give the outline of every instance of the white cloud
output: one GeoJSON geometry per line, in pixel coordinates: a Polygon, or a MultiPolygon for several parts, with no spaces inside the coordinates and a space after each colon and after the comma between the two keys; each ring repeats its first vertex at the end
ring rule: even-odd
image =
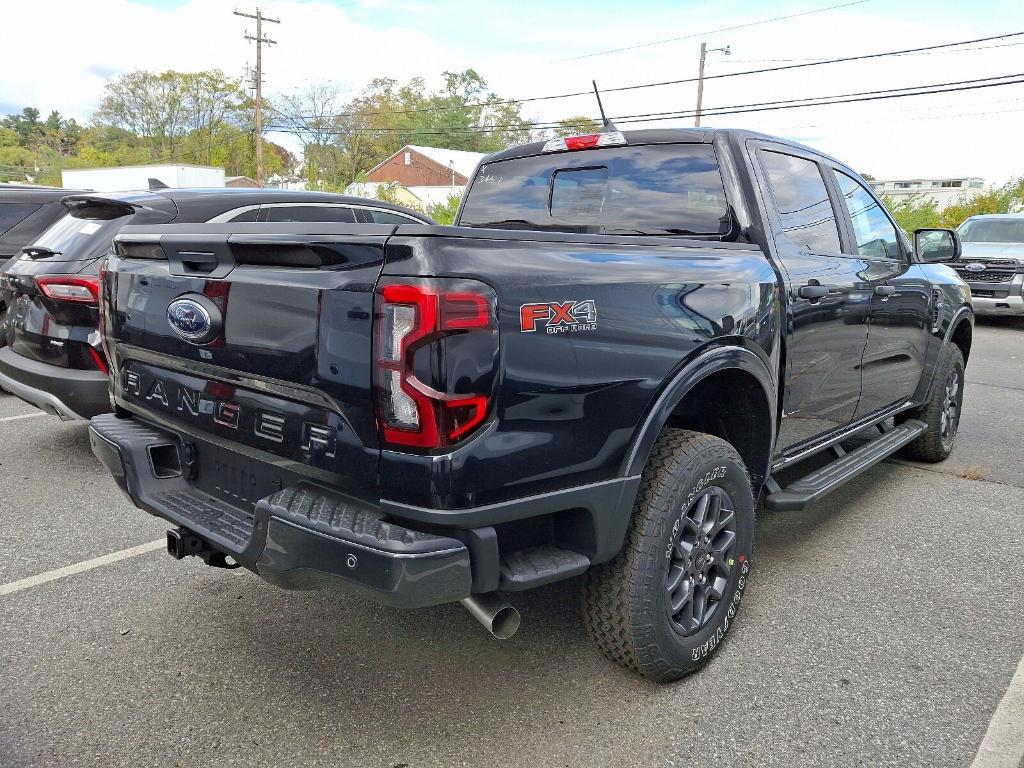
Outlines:
{"type": "MultiPolygon", "coordinates": [[[[288,92],[307,82],[332,80],[355,91],[376,76],[436,78],[443,69],[477,68],[500,94],[518,97],[587,90],[593,77],[603,87],[694,77],[701,37],[616,54],[564,61],[567,57],[806,10],[808,5],[697,2],[649,13],[638,12],[639,4],[550,3],[509,14],[508,5],[453,0],[427,3],[412,0],[367,0],[356,7],[319,2],[261,2],[264,13],[283,20],[264,29],[279,43],[264,54],[267,90],[288,92]]],[[[94,111],[107,76],[137,68],[192,70],[217,67],[238,75],[255,54],[241,34],[255,23],[231,15],[248,4],[231,0],[200,0],[153,8],[124,0],[79,2],[13,3],[4,8],[5,66],[0,79],[0,109],[32,105],[85,119],[94,111]],[[45,29],[45,46],[31,30],[45,29]]],[[[995,183],[1024,172],[1024,155],[1015,145],[1024,131],[1024,84],[941,95],[707,118],[709,125],[744,127],[789,136],[821,148],[862,171],[881,176],[980,175],[995,183]]],[[[782,22],[703,36],[714,47],[730,43],[733,57],[710,56],[708,75],[772,66],[766,59],[842,56],[960,40],[1024,28],[1024,6],[1011,0],[989,0],[988,14],[968,5],[930,2],[923,6],[874,2],[782,22]]],[[[709,107],[970,79],[1019,71],[1024,45],[965,52],[890,58],[707,81],[704,104],[709,107]]],[[[605,109],[615,115],[691,109],[696,98],[694,84],[606,94],[605,109]]],[[[525,113],[543,120],[596,111],[591,96],[571,100],[527,103],[525,113]]],[[[689,121],[651,123],[667,127],[689,121]]]]}

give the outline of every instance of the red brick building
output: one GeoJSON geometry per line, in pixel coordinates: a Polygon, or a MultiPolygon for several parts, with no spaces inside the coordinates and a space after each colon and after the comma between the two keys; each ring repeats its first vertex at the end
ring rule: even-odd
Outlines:
{"type": "Polygon", "coordinates": [[[397,182],[407,187],[464,187],[483,154],[479,153],[414,145],[406,145],[367,172],[366,182],[397,182]]]}

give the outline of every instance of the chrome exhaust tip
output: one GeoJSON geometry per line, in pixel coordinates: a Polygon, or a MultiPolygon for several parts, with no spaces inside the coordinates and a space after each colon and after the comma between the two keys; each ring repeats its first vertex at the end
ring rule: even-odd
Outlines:
{"type": "Polygon", "coordinates": [[[513,636],[519,628],[521,623],[520,613],[503,599],[494,592],[484,594],[472,595],[459,601],[470,613],[491,635],[500,640],[504,640],[513,636]]]}

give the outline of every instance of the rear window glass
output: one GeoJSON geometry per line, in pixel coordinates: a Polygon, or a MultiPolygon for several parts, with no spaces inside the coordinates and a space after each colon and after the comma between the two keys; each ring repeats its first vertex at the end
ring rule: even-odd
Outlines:
{"type": "Polygon", "coordinates": [[[0,203],[0,235],[5,232],[39,209],[41,206],[34,203],[0,203]]]}
{"type": "Polygon", "coordinates": [[[714,148],[703,143],[605,148],[513,159],[486,164],[478,170],[459,222],[462,226],[548,230],[589,233],[656,235],[721,235],[728,231],[727,202],[714,148]]]}
{"type": "Polygon", "coordinates": [[[57,221],[26,248],[40,248],[55,252],[53,256],[44,257],[59,261],[68,261],[97,258],[106,254],[110,249],[114,235],[130,220],[131,216],[125,216],[114,219],[98,220],[76,218],[68,214],[57,221]]]}

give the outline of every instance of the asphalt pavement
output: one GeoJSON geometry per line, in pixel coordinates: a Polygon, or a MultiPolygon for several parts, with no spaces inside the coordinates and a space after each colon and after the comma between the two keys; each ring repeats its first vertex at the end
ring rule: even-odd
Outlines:
{"type": "Polygon", "coordinates": [[[753,576],[730,639],[704,671],[665,687],[642,681],[603,660],[586,636],[578,612],[578,582],[559,584],[517,597],[524,628],[510,641],[494,641],[457,605],[402,613],[339,593],[279,591],[246,572],[220,571],[153,551],[38,583],[32,577],[161,539],[167,525],[132,508],[89,451],[85,424],[59,422],[2,393],[0,404],[0,766],[523,766],[969,766],[1024,653],[1024,440],[1024,323],[989,321],[976,328],[962,427],[954,455],[938,466],[886,461],[804,513],[767,513],[760,519],[753,576]]]}

